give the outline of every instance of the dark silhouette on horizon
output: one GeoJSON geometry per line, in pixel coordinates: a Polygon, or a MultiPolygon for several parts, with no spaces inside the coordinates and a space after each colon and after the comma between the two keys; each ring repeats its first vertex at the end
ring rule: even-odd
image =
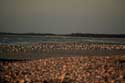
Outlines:
{"type": "Polygon", "coordinates": [[[23,36],[27,35],[28,36],[29,35],[30,36],[34,35],[32,36],[64,36],[77,37],[91,37],[104,38],[125,38],[125,34],[102,34],[88,33],[75,33],[65,34],[61,34],[47,33],[16,33],[4,32],[0,32],[0,36],[3,35],[25,35],[23,36]]]}

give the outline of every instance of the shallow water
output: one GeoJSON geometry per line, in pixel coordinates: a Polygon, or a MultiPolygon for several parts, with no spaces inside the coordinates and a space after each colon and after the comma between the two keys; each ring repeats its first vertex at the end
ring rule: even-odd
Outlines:
{"type": "Polygon", "coordinates": [[[103,43],[118,44],[125,44],[125,38],[94,38],[90,37],[92,38],[88,37],[63,37],[65,36],[60,37],[56,36],[58,37],[52,36],[54,37],[50,36],[52,37],[48,36],[15,36],[17,35],[12,36],[11,34],[11,36],[7,35],[9,36],[5,35],[6,36],[2,35],[0,37],[0,44],[28,44],[36,42],[88,42],[103,43]]]}
{"type": "MultiPolygon", "coordinates": [[[[120,45],[125,45],[125,38],[96,38],[80,37],[56,37],[40,36],[0,36],[0,44],[3,45],[15,45],[20,44],[26,46],[32,45],[32,44],[36,43],[53,42],[68,42],[72,43],[72,42],[89,43],[93,43],[97,44],[99,43],[103,44],[120,45]]],[[[101,56],[114,55],[125,55],[125,50],[107,50],[103,49],[89,50],[91,49],[85,50],[70,50],[72,51],[68,50],[69,51],[61,50],[57,50],[53,51],[51,48],[48,52],[40,51],[36,50],[28,52],[24,52],[20,53],[22,52],[16,54],[12,53],[8,54],[5,49],[5,52],[4,53],[0,48],[0,59],[7,59],[22,60],[27,59],[25,60],[36,59],[47,57],[51,57],[66,56],[84,56],[89,55],[89,56],[93,55],[91,56],[97,55],[101,56]]]]}
{"type": "Polygon", "coordinates": [[[111,56],[118,55],[116,56],[125,55],[125,50],[101,50],[97,49],[99,50],[80,50],[66,51],[62,50],[50,51],[49,49],[48,53],[46,50],[46,52],[42,51],[36,51],[28,52],[24,52],[12,55],[14,54],[10,53],[9,55],[5,53],[4,52],[1,56],[0,54],[0,60],[4,59],[7,60],[7,59],[10,60],[28,60],[37,59],[51,57],[61,57],[76,56],[111,56]]]}

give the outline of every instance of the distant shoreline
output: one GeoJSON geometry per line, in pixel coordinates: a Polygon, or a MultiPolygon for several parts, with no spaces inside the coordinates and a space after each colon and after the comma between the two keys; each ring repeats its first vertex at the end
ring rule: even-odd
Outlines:
{"type": "Polygon", "coordinates": [[[100,34],[86,33],[78,33],[64,34],[60,34],[46,33],[10,33],[0,32],[0,36],[5,35],[12,35],[25,36],[61,36],[74,37],[89,37],[102,38],[125,38],[125,34],[100,34]]]}

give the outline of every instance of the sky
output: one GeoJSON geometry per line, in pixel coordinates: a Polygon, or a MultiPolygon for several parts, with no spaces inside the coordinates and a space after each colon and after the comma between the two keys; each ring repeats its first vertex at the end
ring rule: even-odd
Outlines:
{"type": "Polygon", "coordinates": [[[58,34],[75,33],[96,33],[115,34],[125,34],[125,0],[0,0],[0,32],[8,32],[25,33],[29,32],[40,33],[54,33],[58,34]]]}

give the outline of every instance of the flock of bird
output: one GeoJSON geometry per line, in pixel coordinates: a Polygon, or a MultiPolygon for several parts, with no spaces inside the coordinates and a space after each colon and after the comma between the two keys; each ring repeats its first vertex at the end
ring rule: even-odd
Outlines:
{"type": "Polygon", "coordinates": [[[125,45],[118,45],[106,44],[102,44],[88,43],[84,43],[80,42],[82,43],[74,42],[70,43],[72,42],[57,42],[51,43],[47,42],[49,43],[35,43],[27,45],[20,44],[14,45],[8,45],[10,44],[6,45],[0,45],[0,54],[11,54],[9,55],[14,54],[24,53],[37,52],[44,52],[49,51],[47,52],[52,51],[56,51],[61,50],[66,51],[70,51],[81,50],[79,51],[85,50],[83,51],[90,50],[105,50],[103,51],[107,50],[111,51],[112,50],[123,50],[124,52],[125,48],[125,45]]]}

